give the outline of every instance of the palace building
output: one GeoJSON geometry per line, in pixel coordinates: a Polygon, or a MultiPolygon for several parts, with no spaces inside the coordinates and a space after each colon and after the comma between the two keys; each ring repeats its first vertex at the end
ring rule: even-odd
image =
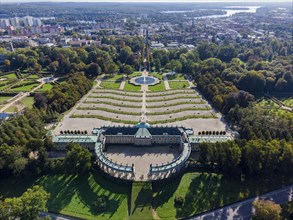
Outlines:
{"type": "Polygon", "coordinates": [[[58,151],[66,151],[66,146],[70,143],[77,143],[89,150],[96,156],[96,163],[102,171],[115,178],[133,181],[141,181],[158,180],[168,178],[182,171],[186,166],[189,157],[192,150],[198,151],[198,144],[204,142],[222,142],[230,139],[226,136],[217,136],[195,135],[193,129],[182,127],[184,126],[151,126],[145,122],[141,122],[134,126],[106,126],[99,128],[94,128],[91,135],[73,135],[65,134],[54,136],[52,139],[56,146],[58,151]],[[151,151],[154,156],[152,163],[142,157],[149,155],[144,153],[144,149],[149,152],[151,151]],[[109,149],[111,155],[116,154],[120,158],[118,162],[110,158],[108,153],[109,149]],[[163,162],[159,159],[162,155],[171,159],[163,162]],[[139,156],[132,152],[133,150],[139,148],[139,156]],[[110,149],[118,149],[118,152],[110,150],[110,149]],[[123,154],[128,151],[127,156],[123,154]],[[134,159],[140,157],[139,161],[134,159]],[[176,154],[176,156],[171,156],[176,154]]]}

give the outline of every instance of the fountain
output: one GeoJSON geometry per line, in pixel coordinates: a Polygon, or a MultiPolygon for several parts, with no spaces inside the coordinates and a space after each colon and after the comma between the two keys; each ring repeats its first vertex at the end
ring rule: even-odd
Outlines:
{"type": "Polygon", "coordinates": [[[143,85],[148,85],[152,84],[156,82],[156,79],[154,77],[150,76],[142,76],[140,77],[136,77],[134,80],[136,84],[140,85],[145,84],[143,85]]]}

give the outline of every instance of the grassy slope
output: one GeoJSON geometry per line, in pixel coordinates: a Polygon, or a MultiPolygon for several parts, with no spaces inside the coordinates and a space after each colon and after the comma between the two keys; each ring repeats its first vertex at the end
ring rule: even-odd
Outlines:
{"type": "Polygon", "coordinates": [[[21,102],[24,106],[31,109],[34,103],[34,98],[32,97],[26,97],[22,99],[21,102]]]}
{"type": "MultiPolygon", "coordinates": [[[[232,203],[238,200],[266,192],[282,186],[283,183],[281,178],[272,178],[268,181],[264,181],[259,179],[252,179],[244,181],[241,181],[225,177],[216,174],[196,173],[187,173],[181,178],[174,180],[169,184],[164,184],[158,186],[154,185],[154,193],[155,203],[159,217],[163,219],[175,219],[190,216],[205,211],[222,206],[222,205],[232,203]],[[174,208],[174,200],[176,196],[182,196],[185,198],[185,202],[181,208],[174,208]]],[[[286,179],[288,185],[290,180],[286,179]]]]}
{"type": "Polygon", "coordinates": [[[162,80],[163,76],[162,74],[155,72],[149,72],[149,76],[153,76],[161,80],[162,80]]]}
{"type": "Polygon", "coordinates": [[[148,86],[148,89],[153,92],[158,92],[165,91],[165,87],[164,82],[160,81],[160,83],[153,86],[148,86]]]}
{"type": "Polygon", "coordinates": [[[106,180],[97,171],[88,175],[77,176],[69,175],[46,175],[36,179],[31,178],[19,179],[2,179],[0,182],[0,199],[4,196],[8,197],[19,196],[29,187],[35,184],[42,185],[51,195],[48,204],[48,209],[51,211],[57,212],[85,219],[128,219],[128,196],[130,193],[130,187],[116,184],[106,180]],[[99,195],[105,195],[108,199],[108,203],[106,211],[102,213],[98,213],[91,208],[92,204],[99,195]]]}
{"type": "Polygon", "coordinates": [[[119,89],[121,82],[119,81],[102,81],[101,86],[102,87],[106,89],[119,89]]]}
{"type": "Polygon", "coordinates": [[[50,91],[53,87],[53,85],[49,83],[44,84],[41,88],[40,87],[37,91],[37,92],[41,92],[50,91]]]}
{"type": "Polygon", "coordinates": [[[0,99],[0,105],[3,104],[4,104],[4,102],[12,98],[14,96],[2,96],[1,94],[0,99]]]}
{"type": "Polygon", "coordinates": [[[11,79],[17,79],[17,77],[15,73],[7,73],[9,74],[3,75],[0,77],[11,79]]]}
{"type": "Polygon", "coordinates": [[[189,86],[188,81],[179,81],[181,82],[177,81],[168,81],[169,85],[171,89],[185,89],[189,86]]]}
{"type": "Polygon", "coordinates": [[[123,74],[115,74],[113,75],[107,74],[104,76],[104,80],[110,80],[121,81],[123,78],[123,74]]]}
{"type": "Polygon", "coordinates": [[[22,86],[17,87],[10,89],[10,91],[15,92],[27,92],[31,91],[31,90],[39,85],[39,83],[35,83],[33,84],[22,86]]]}
{"type": "Polygon", "coordinates": [[[138,92],[136,91],[141,91],[141,86],[131,85],[133,84],[128,83],[128,81],[126,81],[125,84],[124,91],[133,91],[138,92]]]}

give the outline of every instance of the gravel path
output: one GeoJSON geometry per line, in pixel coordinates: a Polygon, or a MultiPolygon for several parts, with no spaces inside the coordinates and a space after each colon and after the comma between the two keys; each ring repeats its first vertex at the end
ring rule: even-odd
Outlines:
{"type": "Polygon", "coordinates": [[[170,90],[170,88],[166,74],[165,72],[163,75],[163,79],[165,87],[166,90],[170,90]]]}

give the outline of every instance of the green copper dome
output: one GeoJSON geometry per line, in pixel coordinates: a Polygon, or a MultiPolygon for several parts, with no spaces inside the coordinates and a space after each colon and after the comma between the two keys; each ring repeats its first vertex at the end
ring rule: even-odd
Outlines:
{"type": "Polygon", "coordinates": [[[134,127],[139,128],[150,128],[150,124],[145,122],[141,122],[135,125],[137,126],[134,127]]]}

